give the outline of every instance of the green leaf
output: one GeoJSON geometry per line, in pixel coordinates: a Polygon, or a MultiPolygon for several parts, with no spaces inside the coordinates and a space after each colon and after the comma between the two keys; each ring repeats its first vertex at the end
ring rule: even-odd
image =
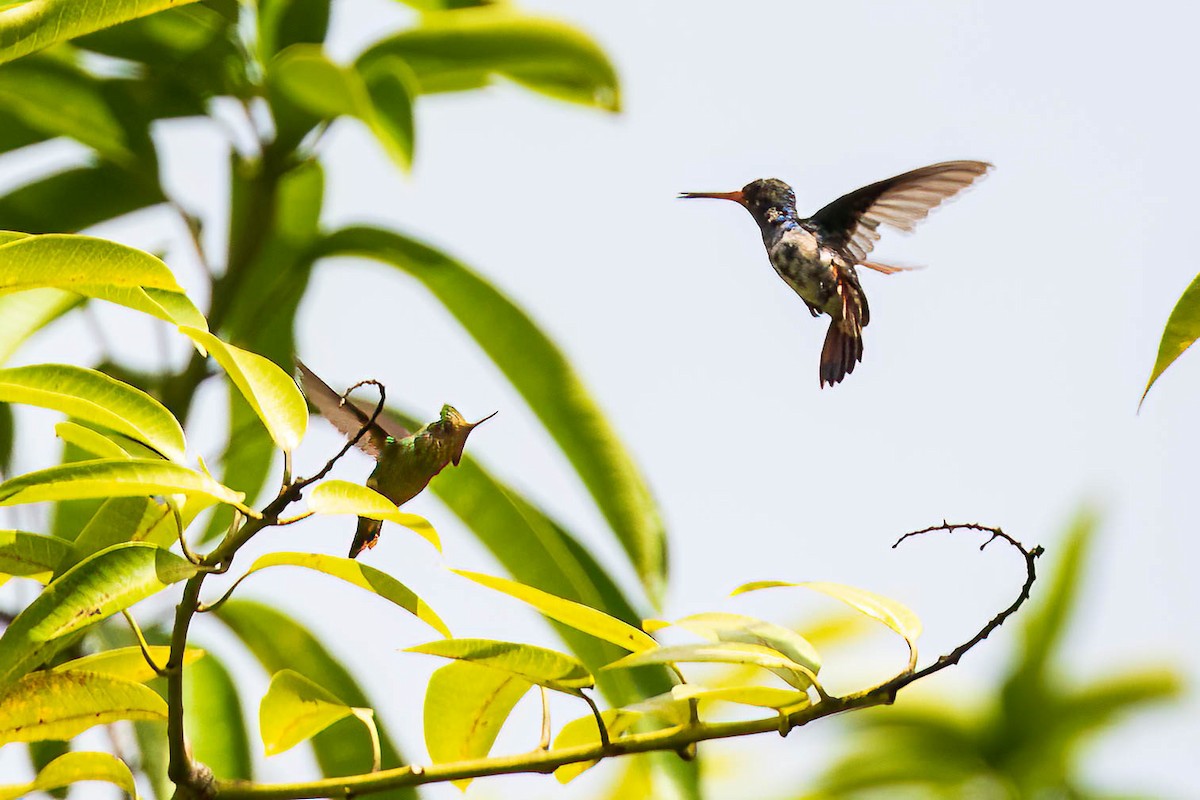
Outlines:
{"type": "Polygon", "coordinates": [[[55,650],[55,639],[104,619],[160,591],[169,585],[192,576],[197,570],[193,564],[160,548],[140,543],[128,543],[114,546],[85,559],[46,587],[9,625],[0,639],[0,689],[8,685],[38,665],[55,650]]]}
{"type": "MultiPolygon", "coordinates": [[[[137,683],[145,683],[159,676],[146,661],[140,647],[130,646],[103,651],[71,660],[52,668],[50,672],[83,672],[103,675],[137,683]]],[[[149,646],[148,650],[152,659],[160,668],[165,667],[170,655],[170,646],[149,646]]],[[[183,661],[184,665],[190,665],[207,655],[201,649],[190,647],[185,650],[183,661]]]]}
{"type": "Polygon", "coordinates": [[[68,168],[15,188],[0,197],[0,219],[12,228],[43,233],[72,233],[137,210],[166,202],[161,187],[146,176],[107,162],[92,165],[68,168]]]}
{"type": "Polygon", "coordinates": [[[368,49],[359,59],[360,65],[370,65],[387,56],[399,57],[410,66],[423,93],[469,89],[486,85],[495,74],[554,98],[614,111],[620,108],[619,83],[613,66],[596,42],[573,26],[553,19],[530,16],[504,4],[422,16],[420,25],[391,36],[368,49]]]}
{"type": "Polygon", "coordinates": [[[145,444],[173,461],[184,462],[186,447],[183,430],[172,414],[159,402],[143,391],[98,371],[69,365],[41,364],[0,370],[0,400],[58,410],[77,419],[99,425],[129,436],[145,444]]]}
{"type": "Polygon", "coordinates": [[[57,288],[123,305],[175,324],[205,327],[204,318],[179,287],[170,271],[161,260],[136,249],[92,237],[62,234],[48,234],[14,239],[0,244],[0,294],[37,288],[57,288]]]}
{"type": "Polygon", "coordinates": [[[604,669],[619,669],[651,664],[690,663],[721,663],[754,665],[775,671],[792,685],[802,690],[816,683],[816,677],[808,668],[767,647],[737,642],[720,642],[710,644],[665,646],[632,654],[608,665],[604,669]]]}
{"type": "Polygon", "coordinates": [[[55,431],[57,437],[66,442],[93,456],[104,459],[117,459],[130,457],[129,453],[113,440],[93,429],[68,421],[55,424],[55,431]]]}
{"type": "Polygon", "coordinates": [[[46,765],[33,782],[22,785],[0,786],[0,800],[15,800],[37,791],[48,792],[77,783],[87,781],[101,781],[114,784],[136,800],[137,793],[133,775],[126,764],[110,754],[101,752],[72,752],[63,755],[46,765]]]}
{"type": "Polygon", "coordinates": [[[658,641],[642,631],[606,613],[577,602],[571,601],[514,581],[484,574],[460,570],[450,570],[461,576],[484,586],[522,600],[550,618],[627,650],[635,652],[658,647],[658,641]]]}
{"type": "Polygon", "coordinates": [[[193,495],[233,505],[252,516],[256,513],[242,505],[243,495],[219,484],[207,475],[180,465],[155,459],[131,459],[103,459],[74,462],[14,477],[0,485],[0,506],[58,500],[177,494],[193,495]]]}
{"type": "Polygon", "coordinates": [[[576,695],[580,695],[580,690],[594,685],[594,678],[578,660],[566,654],[527,644],[481,639],[448,639],[407,648],[406,652],[420,653],[467,661],[503,671],[550,689],[576,695]]]}
{"type": "Polygon", "coordinates": [[[375,228],[345,228],[328,236],[318,247],[317,256],[354,255],[376,259],[400,268],[422,282],[465,328],[523,396],[567,456],[624,547],[653,602],[659,601],[666,582],[666,534],[647,486],[619,438],[560,350],[506,297],[465,266],[424,245],[400,235],[375,228]]]}
{"type": "Polygon", "coordinates": [[[21,531],[9,530],[0,530],[0,575],[23,576],[44,583],[48,581],[63,560],[69,557],[72,549],[71,545],[59,538],[21,531]]]}
{"type": "Polygon", "coordinates": [[[267,358],[225,343],[207,331],[188,326],[180,326],[180,331],[211,353],[257,414],[277,445],[285,451],[291,451],[299,444],[306,430],[308,418],[307,405],[294,380],[285,372],[267,358]]]}
{"type": "Polygon", "coordinates": [[[259,50],[265,60],[277,52],[297,43],[320,43],[325,39],[330,15],[330,0],[259,0],[257,12],[259,50]]]}
{"type": "Polygon", "coordinates": [[[0,63],[13,60],[54,44],[129,20],[169,8],[182,5],[193,0],[43,0],[35,3],[28,3],[0,12],[0,63]]]}
{"type": "MultiPolygon", "coordinates": [[[[229,51],[220,47],[221,41],[234,34],[231,27],[236,22],[204,4],[173,8],[89,34],[74,41],[72,45],[116,58],[145,63],[160,67],[178,67],[191,60],[190,66],[198,66],[194,60],[206,51],[216,49],[223,54],[229,51]]],[[[211,71],[215,64],[205,64],[211,71]]]]}
{"type": "Polygon", "coordinates": [[[437,532],[429,521],[415,514],[399,511],[395,504],[379,493],[367,487],[340,480],[327,480],[313,487],[308,496],[308,507],[314,514],[337,515],[352,515],[393,522],[410,530],[428,541],[441,553],[442,548],[437,532]]]}
{"type": "Polygon", "coordinates": [[[796,583],[781,581],[758,581],[745,584],[734,590],[732,596],[766,588],[789,587],[804,587],[838,599],[864,614],[881,622],[903,637],[908,644],[914,660],[916,653],[915,642],[922,632],[922,625],[918,617],[907,607],[889,598],[861,589],[832,582],[804,582],[796,583]]]}
{"type": "MultiPolygon", "coordinates": [[[[424,728],[426,745],[433,763],[443,763],[482,758],[488,755],[501,728],[515,705],[530,689],[532,683],[510,673],[467,661],[455,661],[436,670],[430,678],[424,701],[424,728]]],[[[453,781],[459,789],[465,790],[471,779],[453,781]]]]}
{"type": "MultiPolygon", "coordinates": [[[[59,740],[42,740],[26,744],[31,766],[35,775],[39,773],[54,760],[71,751],[70,742],[59,740]]],[[[68,794],[66,786],[48,791],[50,795],[58,800],[65,800],[68,794]]],[[[0,798],[11,797],[7,792],[20,788],[28,788],[27,787],[0,787],[0,798]]]]}
{"type": "Polygon", "coordinates": [[[1143,402],[1153,384],[1171,364],[1200,337],[1200,275],[1198,275],[1185,290],[1177,302],[1169,317],[1163,332],[1155,364],[1141,399],[1143,402]]]}
{"type": "Polygon", "coordinates": [[[138,683],[104,675],[67,671],[63,672],[34,672],[20,678],[0,695],[0,745],[18,741],[53,740],[69,739],[96,725],[107,724],[121,720],[143,720],[166,719],[167,704],[156,692],[138,683]]]}
{"type": "MultiPolygon", "coordinates": [[[[0,296],[0,364],[6,363],[23,342],[39,330],[81,303],[81,299],[77,294],[56,289],[35,289],[0,296]]],[[[0,214],[3,214],[3,204],[0,200],[0,214]]]]}
{"type": "MultiPolygon", "coordinates": [[[[35,57],[0,67],[0,106],[30,128],[40,131],[50,137],[69,137],[95,150],[109,160],[128,165],[135,160],[123,126],[105,97],[99,80],[63,60],[35,57]]],[[[0,11],[0,37],[3,36],[3,15],[0,11]]]]}
{"type": "Polygon", "coordinates": [[[337,65],[326,57],[319,46],[297,45],[281,54],[270,66],[269,78],[272,88],[297,107],[319,119],[331,120],[343,116],[355,118],[365,124],[396,163],[404,170],[411,168],[414,138],[412,77],[405,64],[397,59],[382,59],[365,72],[337,65]]]}
{"type": "MultiPolygon", "coordinates": [[[[564,725],[555,739],[552,749],[557,750],[575,747],[599,744],[601,740],[595,717],[590,714],[584,717],[573,720],[564,725]]],[[[610,739],[615,739],[627,731],[644,716],[639,710],[628,708],[603,710],[601,716],[610,739]]],[[[555,770],[555,778],[564,785],[595,765],[597,760],[564,765],[555,770]]]]}
{"type": "Polygon", "coordinates": [[[796,691],[763,686],[753,686],[706,687],[691,683],[674,686],[671,693],[675,699],[682,700],[716,701],[776,709],[806,707],[811,702],[808,694],[803,691],[796,691]]]}
{"type": "Polygon", "coordinates": [[[13,455],[16,441],[15,421],[12,407],[8,404],[0,402],[0,477],[11,472],[13,455]]]}
{"type": "Polygon", "coordinates": [[[285,669],[274,675],[260,705],[259,717],[261,733],[267,756],[274,755],[285,751],[323,731],[335,723],[353,715],[353,709],[327,690],[293,670],[285,669]]]}
{"type": "Polygon", "coordinates": [[[315,553],[277,552],[260,556],[247,571],[246,576],[273,566],[297,566],[324,573],[371,592],[401,607],[445,636],[450,637],[450,631],[434,611],[419,597],[406,586],[386,573],[353,559],[315,553]]]}
{"type": "MultiPolygon", "coordinates": [[[[812,645],[800,635],[790,629],[762,620],[738,614],[715,612],[705,612],[676,620],[675,625],[713,642],[736,642],[758,645],[769,648],[804,666],[810,674],[818,673],[821,666],[820,656],[812,645]]],[[[779,672],[780,677],[794,685],[807,685],[805,673],[779,672]]]]}
{"type": "Polygon", "coordinates": [[[185,731],[195,759],[212,769],[215,775],[228,780],[251,780],[253,776],[251,752],[237,686],[223,664],[210,653],[185,672],[184,685],[185,731]]]}
{"type": "MultiPolygon", "coordinates": [[[[350,674],[313,635],[294,620],[278,611],[262,604],[236,599],[225,602],[215,613],[241,640],[270,674],[289,668],[309,677],[355,707],[371,707],[368,699],[350,674]]],[[[345,720],[313,738],[314,752],[323,775],[330,777],[359,774],[369,771],[371,766],[369,737],[361,724],[353,720],[345,720]]],[[[386,769],[409,763],[398,753],[381,726],[382,766],[386,769]]],[[[383,800],[417,800],[416,791],[410,788],[401,788],[372,795],[383,800]]]]}

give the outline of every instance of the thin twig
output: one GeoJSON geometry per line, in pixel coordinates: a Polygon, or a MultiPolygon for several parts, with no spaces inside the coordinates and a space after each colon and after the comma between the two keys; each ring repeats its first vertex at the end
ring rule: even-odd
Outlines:
{"type": "Polygon", "coordinates": [[[583,698],[591,710],[597,724],[602,749],[608,749],[611,743],[607,728],[600,711],[592,698],[581,689],[578,695],[583,698]]]}
{"type": "Polygon", "coordinates": [[[150,668],[159,676],[165,676],[167,673],[165,668],[159,667],[152,657],[149,651],[149,646],[140,627],[128,609],[122,609],[122,613],[129,624],[137,640],[144,659],[150,668]]]}

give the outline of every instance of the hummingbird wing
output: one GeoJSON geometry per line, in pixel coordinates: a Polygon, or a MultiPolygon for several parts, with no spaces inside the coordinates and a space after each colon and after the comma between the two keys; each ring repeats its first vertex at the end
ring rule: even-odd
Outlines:
{"type": "Polygon", "coordinates": [[[871,184],[843,196],[823,207],[809,219],[821,232],[822,243],[834,248],[856,263],[864,260],[880,237],[878,228],[882,223],[909,233],[934,208],[970,185],[989,171],[993,165],[977,161],[952,161],[927,166],[871,184]]]}
{"type": "Polygon", "coordinates": [[[359,448],[378,461],[389,439],[389,434],[378,420],[370,425],[370,413],[345,400],[298,359],[296,363],[301,380],[301,387],[309,402],[340,432],[349,439],[354,437],[367,425],[367,430],[356,443],[359,448]]]}

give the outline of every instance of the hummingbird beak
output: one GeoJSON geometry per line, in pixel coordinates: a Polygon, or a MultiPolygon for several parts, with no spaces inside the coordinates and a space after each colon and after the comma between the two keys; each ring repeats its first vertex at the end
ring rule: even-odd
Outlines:
{"type": "Polygon", "coordinates": [[[489,420],[498,414],[498,410],[474,423],[467,423],[466,430],[452,455],[452,464],[457,467],[461,460],[467,437],[474,428],[489,420]]]}
{"type": "Polygon", "coordinates": [[[739,190],[738,191],[719,193],[697,192],[684,192],[680,193],[678,199],[706,198],[730,200],[740,204],[745,205],[745,199],[743,191],[739,190]]]}

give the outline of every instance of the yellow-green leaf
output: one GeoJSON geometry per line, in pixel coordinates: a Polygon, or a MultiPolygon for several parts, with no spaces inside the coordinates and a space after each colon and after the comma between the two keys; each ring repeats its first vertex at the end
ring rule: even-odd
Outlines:
{"type": "Polygon", "coordinates": [[[1200,275],[1198,275],[1185,290],[1177,302],[1170,315],[1164,329],[1155,363],[1142,397],[1143,402],[1146,395],[1159,377],[1172,363],[1200,337],[1200,275]]]}
{"type": "Polygon", "coordinates": [[[105,459],[112,459],[129,458],[130,454],[114,441],[103,434],[90,428],[68,421],[55,424],[55,433],[64,443],[73,445],[88,454],[105,459]]]}
{"type": "Polygon", "coordinates": [[[175,463],[152,459],[129,459],[102,459],[73,462],[15,477],[0,485],[0,506],[59,500],[143,496],[162,494],[183,494],[203,497],[233,505],[252,515],[256,513],[242,505],[244,495],[220,484],[207,475],[175,463]]]}
{"type": "MultiPolygon", "coordinates": [[[[65,662],[52,668],[51,672],[64,672],[69,671],[99,674],[144,684],[158,676],[147,662],[139,646],[130,646],[95,653],[65,662]]],[[[161,668],[165,667],[170,655],[170,646],[149,646],[148,650],[152,659],[161,668]]],[[[205,651],[190,647],[185,650],[183,662],[187,666],[205,656],[205,651]]]]}
{"type": "Polygon", "coordinates": [[[60,42],[166,9],[183,5],[194,0],[38,0],[38,2],[22,3],[0,12],[0,63],[12,60],[60,42]]]}
{"type": "MultiPolygon", "coordinates": [[[[429,679],[424,702],[424,727],[427,749],[434,764],[487,757],[498,733],[515,705],[530,690],[531,682],[510,673],[467,661],[456,661],[436,670],[429,679]]],[[[453,782],[463,791],[471,781],[466,779],[453,782]]]]}
{"type": "Polygon", "coordinates": [[[698,662],[707,662],[754,665],[774,671],[801,691],[816,682],[815,675],[806,667],[790,659],[773,649],[757,645],[738,642],[718,642],[709,644],[667,646],[632,654],[608,665],[603,669],[625,668],[655,664],[698,662]],[[794,672],[803,678],[793,676],[794,672]]]}
{"type": "Polygon", "coordinates": [[[163,549],[143,543],[127,543],[113,546],[83,560],[51,583],[8,625],[0,639],[0,690],[42,662],[54,649],[54,639],[102,620],[177,582],[196,574],[195,565],[163,549]]]}
{"type": "Polygon", "coordinates": [[[567,654],[527,644],[481,639],[448,639],[407,648],[407,652],[421,653],[472,662],[507,672],[535,684],[577,696],[580,689],[594,686],[594,679],[581,662],[567,654]]]}
{"type": "Polygon", "coordinates": [[[765,686],[753,686],[707,687],[694,684],[681,684],[672,688],[671,694],[675,699],[682,700],[719,701],[775,709],[802,707],[809,704],[810,698],[806,692],[765,686]]]}
{"type": "MultiPolygon", "coordinates": [[[[557,750],[600,744],[601,739],[594,715],[588,715],[571,721],[564,725],[555,739],[552,749],[557,750]]],[[[607,709],[600,713],[610,740],[614,740],[627,731],[642,718],[643,714],[639,710],[631,708],[607,709]]],[[[555,770],[555,777],[561,784],[566,784],[596,764],[598,761],[586,761],[561,766],[555,770]]]]}
{"type": "Polygon", "coordinates": [[[353,714],[353,709],[330,692],[293,670],[287,669],[275,673],[261,702],[259,716],[262,739],[268,756],[283,752],[308,739],[335,723],[353,714]]]}
{"type": "Polygon", "coordinates": [[[200,346],[208,350],[221,366],[262,421],[277,446],[286,451],[291,451],[299,444],[306,430],[308,418],[307,404],[293,379],[269,359],[223,342],[205,330],[183,325],[178,329],[200,346]]]}
{"type": "Polygon", "coordinates": [[[94,726],[124,720],[164,720],[168,709],[165,702],[156,692],[138,683],[104,675],[73,671],[43,672],[26,674],[0,695],[0,745],[18,741],[61,740],[69,739],[94,726]]]}
{"type": "Polygon", "coordinates": [[[50,288],[42,288],[0,295],[0,364],[6,363],[16,350],[29,336],[81,303],[82,299],[78,294],[50,288]]]}
{"type": "Polygon", "coordinates": [[[50,762],[39,773],[33,782],[21,785],[0,785],[0,800],[17,800],[38,791],[49,792],[80,782],[91,781],[101,781],[114,784],[135,800],[138,796],[133,776],[127,765],[115,756],[101,752],[68,752],[50,762]]]}
{"type": "Polygon", "coordinates": [[[450,631],[434,611],[418,596],[402,583],[384,572],[353,559],[323,554],[291,552],[277,552],[263,555],[256,560],[247,572],[247,576],[260,570],[275,566],[298,566],[324,573],[371,592],[405,609],[446,637],[451,637],[450,631]]]}
{"type": "Polygon", "coordinates": [[[180,424],[162,404],[143,391],[98,371],[70,365],[41,364],[0,370],[0,401],[27,404],[59,411],[79,420],[93,423],[123,434],[143,443],[173,461],[185,461],[185,438],[180,424]]]}
{"type": "Polygon", "coordinates": [[[379,493],[364,486],[341,480],[329,480],[318,484],[309,491],[308,506],[313,513],[331,515],[353,515],[394,522],[427,539],[440,553],[441,545],[437,532],[429,521],[415,514],[399,511],[396,505],[379,493]]]}
{"type": "MultiPolygon", "coordinates": [[[[675,625],[713,642],[739,642],[767,647],[806,667],[812,673],[818,673],[822,662],[816,649],[805,639],[797,633],[782,626],[752,617],[738,614],[718,612],[706,612],[685,617],[676,621],[675,625]]],[[[781,675],[791,683],[791,678],[781,675]]]]}
{"type": "Polygon", "coordinates": [[[509,595],[532,606],[546,616],[564,624],[630,651],[636,652],[657,647],[658,643],[653,637],[606,613],[590,607],[505,578],[461,570],[451,570],[459,575],[487,587],[509,595]]]}
{"type": "Polygon", "coordinates": [[[23,576],[43,583],[49,580],[62,561],[70,555],[72,548],[69,543],[56,537],[14,530],[0,530],[0,575],[23,576]]]}
{"type": "Polygon", "coordinates": [[[910,666],[916,666],[916,640],[922,632],[922,624],[914,612],[898,602],[866,590],[832,582],[810,582],[758,581],[745,584],[734,590],[733,595],[769,588],[786,587],[804,587],[838,599],[864,614],[881,622],[904,638],[910,650],[910,666]]]}

